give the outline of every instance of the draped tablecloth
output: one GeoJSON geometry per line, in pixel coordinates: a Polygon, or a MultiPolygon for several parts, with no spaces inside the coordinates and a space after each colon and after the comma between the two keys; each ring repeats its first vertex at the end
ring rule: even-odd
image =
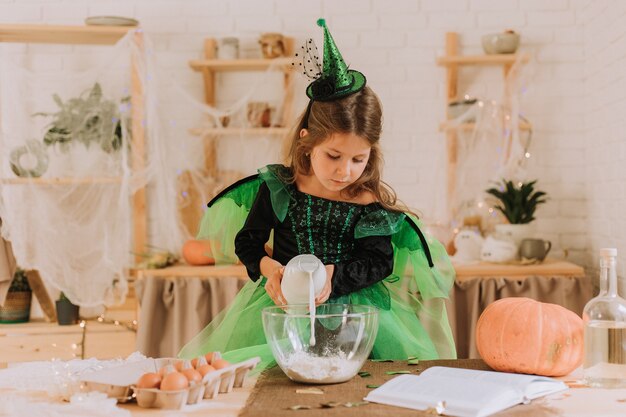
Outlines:
{"type": "Polygon", "coordinates": [[[201,330],[223,309],[227,307],[248,279],[244,266],[210,267],[175,266],[163,269],[138,271],[135,286],[140,309],[138,316],[137,349],[148,357],[174,357],[184,345],[201,330]]]}
{"type": "MultiPolygon", "coordinates": [[[[154,357],[164,357],[175,356],[183,345],[199,332],[223,309],[227,307],[248,279],[245,268],[240,265],[219,267],[211,266],[204,267],[178,266],[155,270],[142,270],[137,273],[136,291],[140,307],[138,318],[137,347],[144,354],[154,357]]],[[[586,303],[592,296],[592,284],[582,268],[565,262],[549,261],[543,264],[526,267],[482,264],[465,267],[456,266],[457,278],[447,308],[459,358],[479,358],[475,343],[475,326],[480,315],[490,302],[507,297],[525,297],[561,305],[580,315],[586,303]]]]}

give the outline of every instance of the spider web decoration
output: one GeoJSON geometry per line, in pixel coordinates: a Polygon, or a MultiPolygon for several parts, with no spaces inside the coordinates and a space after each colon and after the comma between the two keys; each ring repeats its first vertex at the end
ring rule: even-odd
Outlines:
{"type": "Polygon", "coordinates": [[[309,37],[300,48],[299,52],[296,53],[291,66],[298,66],[304,75],[310,80],[315,80],[322,76],[322,66],[319,61],[319,55],[317,47],[313,39],[309,37]]]}

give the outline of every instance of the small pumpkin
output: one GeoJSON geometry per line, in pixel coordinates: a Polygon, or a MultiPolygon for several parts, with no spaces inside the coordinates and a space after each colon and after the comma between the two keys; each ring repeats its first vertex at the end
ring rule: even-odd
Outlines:
{"type": "Polygon", "coordinates": [[[193,265],[211,265],[215,264],[215,259],[213,258],[210,241],[206,240],[202,240],[190,239],[184,243],[182,250],[183,257],[188,264],[193,265]]]}
{"type": "Polygon", "coordinates": [[[574,313],[559,305],[539,302],[528,298],[518,297],[511,297],[498,300],[490,304],[481,315],[476,326],[476,344],[481,357],[490,367],[497,371],[532,374],[547,376],[560,376],[567,375],[582,363],[584,342],[583,337],[584,328],[582,319],[574,313]]]}

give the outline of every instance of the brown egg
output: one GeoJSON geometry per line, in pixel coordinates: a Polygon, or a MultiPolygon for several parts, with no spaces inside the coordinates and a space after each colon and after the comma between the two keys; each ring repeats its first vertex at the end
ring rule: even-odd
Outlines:
{"type": "Polygon", "coordinates": [[[184,369],[181,373],[187,378],[190,383],[199,383],[202,379],[202,374],[198,371],[192,368],[188,368],[190,369],[184,369]]]}
{"type": "Polygon", "coordinates": [[[207,363],[211,364],[212,360],[221,358],[221,356],[219,352],[209,352],[204,355],[207,362],[207,363]]]}
{"type": "Polygon", "coordinates": [[[175,362],[174,361],[174,366],[177,371],[181,371],[183,368],[185,361],[179,360],[175,362]]]}
{"type": "Polygon", "coordinates": [[[192,367],[197,368],[200,366],[208,364],[208,362],[205,357],[206,356],[199,356],[191,361],[192,367]]]}
{"type": "Polygon", "coordinates": [[[204,377],[207,373],[215,371],[215,368],[212,366],[207,364],[199,366],[196,370],[201,374],[202,377],[204,377]]]}
{"type": "Polygon", "coordinates": [[[162,378],[159,374],[155,373],[147,373],[142,375],[139,379],[136,384],[138,388],[159,388],[161,383],[162,378]]]}
{"type": "Polygon", "coordinates": [[[175,391],[184,389],[188,388],[189,384],[187,377],[179,372],[173,372],[166,375],[162,380],[160,388],[163,391],[175,391]]]}
{"type": "Polygon", "coordinates": [[[216,369],[221,369],[226,367],[230,365],[231,364],[227,361],[223,359],[219,359],[215,361],[213,361],[212,366],[216,369]]]}

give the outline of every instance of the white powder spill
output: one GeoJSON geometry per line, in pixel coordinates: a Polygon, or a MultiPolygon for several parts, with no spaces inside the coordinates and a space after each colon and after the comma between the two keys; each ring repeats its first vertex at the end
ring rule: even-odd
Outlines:
{"type": "Polygon", "coordinates": [[[359,371],[361,364],[359,361],[348,360],[344,352],[334,356],[330,355],[320,357],[302,351],[297,352],[290,356],[284,365],[287,375],[291,378],[297,381],[311,383],[334,383],[343,382],[353,377],[359,371]]]}

